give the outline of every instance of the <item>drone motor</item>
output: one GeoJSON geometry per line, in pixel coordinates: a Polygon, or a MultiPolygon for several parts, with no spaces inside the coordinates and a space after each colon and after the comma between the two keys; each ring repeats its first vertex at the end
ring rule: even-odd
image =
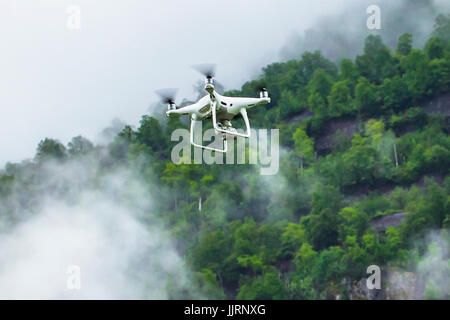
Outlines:
{"type": "Polygon", "coordinates": [[[260,93],[260,98],[267,98],[269,97],[268,92],[266,88],[261,88],[260,93]]]}
{"type": "Polygon", "coordinates": [[[175,102],[175,97],[177,93],[178,89],[173,88],[167,89],[161,89],[155,92],[160,98],[161,102],[167,104],[168,110],[169,111],[178,109],[177,108],[175,102]]]}
{"type": "Polygon", "coordinates": [[[176,103],[175,105],[174,101],[170,100],[172,101],[168,101],[168,111],[172,110],[176,110],[176,103]]]}

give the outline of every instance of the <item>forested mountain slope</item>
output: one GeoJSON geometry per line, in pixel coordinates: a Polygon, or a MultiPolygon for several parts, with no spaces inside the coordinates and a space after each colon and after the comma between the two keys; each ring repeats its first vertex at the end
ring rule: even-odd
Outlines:
{"type": "MultiPolygon", "coordinates": [[[[114,200],[131,206],[148,229],[157,222],[174,238],[177,254],[181,256],[187,270],[186,281],[180,284],[176,269],[172,269],[165,287],[168,298],[306,299],[409,298],[448,298],[450,293],[449,247],[450,243],[450,140],[449,136],[450,50],[450,17],[441,15],[424,49],[413,49],[411,34],[402,34],[394,51],[387,47],[378,35],[366,38],[363,55],[335,63],[323,57],[320,52],[307,52],[298,60],[271,64],[263,68],[260,77],[226,94],[254,96],[261,83],[266,86],[272,98],[272,104],[252,109],[249,115],[254,128],[279,128],[281,149],[280,170],[276,176],[260,176],[258,167],[253,165],[176,165],[169,159],[174,142],[169,139],[174,128],[187,127],[178,119],[160,119],[144,114],[137,130],[127,125],[107,146],[95,145],[81,137],[75,137],[67,147],[56,140],[47,138],[40,142],[35,159],[16,164],[7,164],[0,174],[0,231],[6,232],[36,214],[48,199],[62,199],[70,204],[79,199],[80,189],[96,190],[109,184],[104,178],[111,173],[128,172],[119,188],[113,192],[114,200]],[[379,265],[382,270],[382,290],[376,293],[366,293],[360,288],[369,265],[379,265]],[[383,224],[379,224],[381,217],[402,213],[383,224]],[[80,174],[60,175],[68,166],[80,174]],[[139,205],[140,199],[151,199],[151,205],[139,205]]],[[[144,267],[133,271],[151,284],[151,280],[141,276],[144,267]]],[[[152,264],[151,250],[144,260],[152,264]]]]}

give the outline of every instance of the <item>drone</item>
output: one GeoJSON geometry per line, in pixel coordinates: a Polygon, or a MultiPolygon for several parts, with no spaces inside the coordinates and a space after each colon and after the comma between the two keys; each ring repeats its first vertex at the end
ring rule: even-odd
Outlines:
{"type": "Polygon", "coordinates": [[[214,64],[193,65],[193,68],[205,76],[204,90],[208,93],[196,102],[190,105],[181,107],[177,107],[175,103],[175,97],[177,89],[164,89],[156,91],[163,103],[168,104],[168,109],[166,113],[167,117],[187,115],[191,117],[190,134],[190,142],[194,147],[221,153],[227,153],[227,137],[237,137],[250,138],[251,132],[250,124],[246,110],[259,105],[267,104],[271,101],[266,88],[260,87],[259,98],[243,97],[231,97],[222,95],[217,92],[214,84],[215,68],[214,64]],[[194,132],[197,121],[201,121],[205,119],[212,119],[212,123],[216,134],[221,138],[223,145],[222,149],[206,146],[199,144],[194,141],[194,132]],[[243,119],[246,127],[246,132],[242,133],[232,126],[231,121],[240,115],[243,119]]]}

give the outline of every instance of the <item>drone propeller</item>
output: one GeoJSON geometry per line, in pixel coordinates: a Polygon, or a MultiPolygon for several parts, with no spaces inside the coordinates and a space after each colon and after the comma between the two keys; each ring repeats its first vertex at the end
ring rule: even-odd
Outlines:
{"type": "Polygon", "coordinates": [[[216,64],[208,63],[204,64],[201,64],[193,65],[192,68],[197,71],[203,75],[207,78],[213,78],[215,75],[216,64]]]}
{"type": "Polygon", "coordinates": [[[223,84],[215,79],[214,78],[216,75],[216,64],[212,63],[205,63],[203,64],[197,64],[192,66],[192,68],[201,74],[205,76],[206,80],[205,81],[206,84],[214,85],[219,91],[224,91],[225,87],[223,84]]]}
{"type": "Polygon", "coordinates": [[[254,88],[258,91],[265,91],[263,90],[267,91],[267,83],[262,79],[260,80],[256,80],[258,81],[254,84],[256,84],[254,88]]]}
{"type": "Polygon", "coordinates": [[[161,89],[154,92],[159,96],[162,103],[168,104],[168,110],[172,110],[176,109],[175,102],[175,98],[178,91],[178,89],[174,88],[168,88],[164,89],[161,89]]]}

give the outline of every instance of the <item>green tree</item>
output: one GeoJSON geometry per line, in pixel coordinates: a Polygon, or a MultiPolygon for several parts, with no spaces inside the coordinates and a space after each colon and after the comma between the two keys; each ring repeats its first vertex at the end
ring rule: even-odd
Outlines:
{"type": "Polygon", "coordinates": [[[401,77],[398,75],[392,78],[388,78],[384,79],[382,84],[379,89],[381,95],[383,99],[383,108],[388,110],[397,111],[401,110],[407,107],[409,102],[409,94],[407,86],[401,77]]]}
{"type": "Polygon", "coordinates": [[[431,37],[427,42],[424,49],[427,56],[429,60],[438,59],[440,59],[444,57],[444,44],[442,40],[440,38],[436,37],[431,37]]]}
{"type": "Polygon", "coordinates": [[[299,128],[295,131],[295,132],[293,136],[295,147],[295,151],[297,156],[300,157],[300,166],[302,171],[303,171],[304,161],[310,161],[313,159],[314,155],[314,143],[312,139],[308,137],[305,131],[299,128]]]}
{"type": "Polygon", "coordinates": [[[194,285],[197,291],[198,291],[208,299],[225,299],[225,295],[222,288],[220,284],[217,280],[217,275],[210,269],[205,268],[200,271],[194,274],[194,285]]]}
{"type": "Polygon", "coordinates": [[[304,275],[309,274],[312,270],[312,269],[315,264],[318,254],[313,248],[311,245],[305,242],[298,251],[295,256],[295,262],[297,271],[304,275]]]}
{"type": "Polygon", "coordinates": [[[353,62],[349,59],[343,59],[340,64],[340,78],[339,78],[341,81],[346,80],[348,85],[351,90],[351,92],[353,92],[357,82],[359,75],[358,76],[358,71],[356,67],[353,62]]]}
{"type": "Polygon", "coordinates": [[[334,84],[331,89],[330,95],[328,96],[329,114],[330,117],[337,117],[342,115],[349,114],[354,111],[354,103],[352,98],[352,94],[350,84],[348,80],[342,80],[344,81],[339,81],[334,84]]]}
{"type": "Polygon", "coordinates": [[[431,76],[430,83],[431,90],[435,93],[447,93],[450,89],[450,59],[433,59],[429,64],[431,76]]]}
{"type": "Polygon", "coordinates": [[[357,56],[355,62],[360,75],[368,79],[375,84],[380,84],[383,79],[394,76],[397,71],[396,68],[396,61],[391,55],[389,47],[383,44],[381,36],[370,35],[365,39],[364,54],[360,56],[357,56]]]}
{"type": "Polygon", "coordinates": [[[340,221],[338,229],[340,242],[344,242],[348,236],[354,236],[361,237],[364,232],[368,226],[368,219],[367,215],[363,212],[355,208],[351,207],[345,207],[339,211],[339,217],[340,221]]]}
{"type": "Polygon", "coordinates": [[[344,244],[345,252],[343,259],[346,265],[348,274],[352,277],[358,278],[364,275],[364,270],[367,266],[367,254],[363,248],[359,244],[357,240],[357,235],[352,236],[348,235],[343,243],[344,244]]]}
{"type": "Polygon", "coordinates": [[[278,111],[279,109],[279,120],[283,120],[288,118],[301,110],[301,106],[297,96],[294,92],[283,90],[280,97],[278,111]]]}
{"type": "Polygon", "coordinates": [[[450,41],[450,14],[446,14],[448,15],[446,16],[443,14],[439,14],[436,18],[434,26],[434,30],[432,35],[441,39],[447,43],[449,43],[450,41]]]}
{"type": "Polygon", "coordinates": [[[371,185],[373,182],[376,176],[377,154],[375,149],[367,143],[367,139],[357,134],[355,134],[352,140],[352,145],[347,153],[344,154],[342,159],[345,164],[348,164],[347,168],[344,172],[340,173],[344,175],[344,185],[362,184],[362,183],[371,185]]]}
{"type": "Polygon", "coordinates": [[[409,54],[412,48],[412,44],[413,42],[412,38],[412,34],[408,33],[404,33],[399,37],[397,47],[397,54],[399,54],[405,56],[409,54]]]}
{"type": "Polygon", "coordinates": [[[429,92],[430,80],[430,70],[427,59],[425,55],[421,50],[413,49],[408,56],[403,57],[400,63],[402,68],[404,72],[403,76],[403,80],[407,87],[411,97],[413,101],[418,101],[429,95],[432,92],[429,92]]]}
{"type": "Polygon", "coordinates": [[[293,280],[289,282],[289,298],[296,300],[314,300],[319,298],[314,287],[313,278],[312,276],[295,276],[293,280]]]}
{"type": "Polygon", "coordinates": [[[314,73],[311,80],[308,84],[309,99],[308,97],[309,108],[319,116],[323,117],[327,115],[327,98],[330,92],[332,85],[332,78],[328,75],[326,71],[322,69],[317,69],[314,73]]]}
{"type": "Polygon", "coordinates": [[[87,139],[81,136],[77,136],[72,139],[68,144],[68,153],[71,155],[83,155],[88,153],[94,149],[94,145],[87,139]]]}
{"type": "Polygon", "coordinates": [[[240,287],[236,299],[249,300],[282,300],[286,298],[286,296],[283,283],[275,271],[270,271],[262,275],[251,279],[240,287]]]}
{"type": "Polygon", "coordinates": [[[57,140],[53,139],[46,138],[43,140],[41,140],[37,148],[36,160],[40,162],[51,159],[58,160],[64,160],[67,156],[66,149],[64,145],[57,140]]]}
{"type": "Polygon", "coordinates": [[[115,137],[113,141],[109,146],[109,152],[113,159],[122,163],[125,163],[128,159],[128,154],[130,149],[130,145],[136,142],[136,133],[130,125],[126,125],[119,134],[115,137]]]}
{"type": "Polygon", "coordinates": [[[306,240],[306,233],[300,224],[293,223],[289,223],[285,230],[281,236],[281,242],[284,256],[292,257],[294,254],[306,240]]]}
{"type": "Polygon", "coordinates": [[[327,115],[327,104],[326,100],[322,97],[321,97],[319,93],[315,92],[314,92],[309,95],[308,100],[308,105],[310,110],[314,112],[317,116],[318,117],[326,117],[327,115]]]}
{"type": "Polygon", "coordinates": [[[166,138],[164,133],[158,120],[150,116],[144,115],[140,122],[140,126],[136,133],[136,138],[138,142],[147,146],[154,152],[165,150],[166,146],[166,138]]]}
{"type": "Polygon", "coordinates": [[[359,79],[355,89],[355,104],[357,109],[361,112],[366,114],[371,115],[378,113],[380,108],[379,100],[378,95],[378,88],[366,78],[362,77],[359,79]]]}
{"type": "Polygon", "coordinates": [[[312,244],[315,250],[320,250],[337,244],[338,236],[338,212],[342,206],[342,197],[338,189],[330,185],[326,185],[318,188],[313,194],[311,214],[300,219],[301,226],[307,231],[308,242],[312,244]]]}

